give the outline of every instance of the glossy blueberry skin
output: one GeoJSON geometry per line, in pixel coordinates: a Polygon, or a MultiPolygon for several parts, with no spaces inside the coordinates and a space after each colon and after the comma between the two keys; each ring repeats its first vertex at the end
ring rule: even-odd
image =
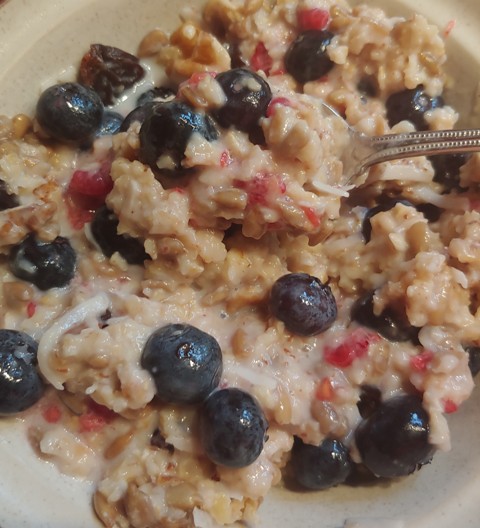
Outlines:
{"type": "Polygon", "coordinates": [[[236,68],[221,73],[216,77],[216,81],[220,84],[226,96],[226,100],[225,104],[213,113],[214,117],[220,125],[226,128],[233,127],[247,133],[254,133],[259,126],[259,120],[266,115],[267,109],[272,97],[271,89],[266,81],[256,73],[246,68],[236,68]]]}
{"type": "Polygon", "coordinates": [[[379,197],[379,204],[367,210],[362,222],[362,233],[366,243],[371,240],[371,234],[372,228],[370,219],[378,213],[388,211],[400,203],[408,207],[414,207],[417,211],[422,213],[429,222],[434,222],[438,220],[443,210],[433,204],[427,203],[414,204],[406,200],[401,198],[379,197]]]}
{"type": "Polygon", "coordinates": [[[217,464],[234,468],[246,467],[254,462],[260,454],[266,440],[266,434],[268,423],[260,406],[256,399],[246,392],[235,388],[226,388],[212,393],[200,409],[199,422],[200,441],[206,454],[210,460],[217,464]]]}
{"type": "Polygon", "coordinates": [[[284,322],[287,329],[296,335],[307,336],[316,335],[328,329],[333,323],[337,316],[337,307],[335,298],[329,286],[323,283],[317,278],[304,273],[291,273],[278,278],[271,290],[269,304],[271,312],[275,317],[284,322]]]}
{"type": "Polygon", "coordinates": [[[388,307],[380,314],[376,315],[373,308],[373,300],[374,292],[369,292],[362,297],[353,305],[351,313],[351,318],[360,324],[376,331],[388,340],[398,342],[404,342],[409,340],[414,343],[418,343],[418,336],[419,328],[411,325],[406,317],[398,311],[388,307]]]}
{"type": "Polygon", "coordinates": [[[101,99],[94,90],[78,83],[64,83],[48,87],[41,95],[36,106],[36,118],[42,129],[55,139],[61,142],[76,144],[81,146],[88,145],[92,140],[101,125],[104,107],[101,99]]]}
{"type": "Polygon", "coordinates": [[[372,217],[381,212],[385,212],[390,210],[400,203],[406,206],[416,207],[412,203],[404,199],[400,199],[392,198],[393,199],[384,200],[377,205],[369,209],[366,213],[362,222],[362,233],[366,242],[370,241],[372,228],[370,220],[372,217]]]}
{"type": "Polygon", "coordinates": [[[96,136],[113,135],[118,133],[122,124],[124,120],[123,116],[117,112],[110,110],[105,110],[103,114],[102,120],[99,128],[96,133],[96,136]]]}
{"type": "Polygon", "coordinates": [[[129,264],[143,265],[144,261],[151,258],[145,251],[144,247],[141,241],[126,234],[119,234],[117,230],[119,222],[117,216],[110,210],[105,205],[96,210],[90,226],[91,233],[94,239],[100,247],[105,256],[110,257],[117,251],[129,264]]]}
{"type": "Polygon", "coordinates": [[[468,353],[469,359],[468,364],[473,378],[480,372],[480,346],[466,346],[464,350],[468,353]]]}
{"type": "Polygon", "coordinates": [[[30,407],[40,399],[44,391],[44,385],[36,369],[38,343],[26,333],[14,330],[0,329],[0,415],[9,415],[18,413],[30,407]]]}
{"type": "Polygon", "coordinates": [[[170,88],[164,87],[158,86],[160,87],[154,87],[146,91],[139,95],[136,102],[137,107],[142,106],[147,103],[154,102],[166,102],[175,99],[176,95],[174,91],[170,88]]]}
{"type": "Polygon", "coordinates": [[[47,290],[54,287],[62,287],[67,285],[75,275],[76,263],[76,254],[68,239],[58,236],[51,242],[45,242],[40,240],[32,232],[21,242],[12,248],[9,257],[10,269],[15,276],[21,279],[32,283],[42,290],[47,290]]]}
{"type": "Polygon", "coordinates": [[[139,122],[141,126],[145,120],[157,103],[172,101],[175,97],[175,93],[168,88],[156,87],[143,93],[137,98],[137,105],[125,118],[121,126],[121,131],[127,131],[134,121],[139,122]]]}
{"type": "Polygon", "coordinates": [[[428,130],[428,125],[425,119],[425,113],[430,110],[443,106],[444,104],[442,97],[432,97],[426,94],[421,85],[414,89],[407,89],[390,95],[386,101],[387,118],[390,126],[392,127],[403,120],[407,120],[414,124],[417,130],[428,130]]]}
{"type": "Polygon", "coordinates": [[[130,112],[126,116],[121,124],[120,131],[123,132],[127,131],[134,122],[138,122],[141,126],[145,120],[150,114],[153,109],[157,103],[153,101],[147,102],[135,108],[130,112]]]}
{"type": "Polygon", "coordinates": [[[357,403],[357,407],[362,418],[367,418],[373,414],[378,408],[381,404],[382,398],[381,391],[377,387],[370,385],[362,385],[360,388],[360,392],[359,399],[357,403]]]}
{"type": "Polygon", "coordinates": [[[156,330],[149,338],[144,347],[141,359],[141,366],[150,372],[155,382],[157,390],[157,398],[164,402],[183,403],[198,403],[203,401],[219,384],[223,368],[222,355],[220,347],[214,337],[193,326],[186,324],[170,324],[156,330]]]}
{"type": "Polygon", "coordinates": [[[423,407],[421,398],[415,395],[400,395],[392,398],[382,403],[373,414],[360,423],[355,433],[355,440],[364,465],[374,474],[379,477],[391,478],[405,476],[415,471],[417,467],[429,462],[433,456],[435,449],[428,441],[429,431],[429,415],[423,407]]]}
{"type": "Polygon", "coordinates": [[[341,441],[333,439],[327,438],[318,446],[311,445],[303,443],[299,438],[295,438],[295,442],[291,454],[290,466],[295,479],[302,487],[313,490],[320,490],[329,488],[345,482],[352,470],[353,464],[347,448],[341,441]]]}
{"type": "Polygon", "coordinates": [[[334,64],[328,56],[327,49],[334,35],[329,30],[308,30],[299,34],[297,38],[291,44],[285,56],[285,66],[287,71],[297,82],[302,84],[322,78],[333,68],[334,64]]]}
{"type": "Polygon", "coordinates": [[[464,190],[460,182],[460,168],[467,162],[471,155],[463,153],[458,153],[456,154],[443,154],[430,157],[429,159],[434,170],[434,174],[433,181],[444,185],[447,190],[464,190]]]}
{"type": "Polygon", "coordinates": [[[204,113],[198,112],[184,102],[175,100],[163,103],[156,103],[148,113],[140,129],[139,137],[140,143],[139,160],[146,164],[157,174],[163,174],[169,176],[174,176],[185,172],[181,165],[185,155],[185,150],[191,137],[194,132],[198,133],[208,141],[215,141],[218,137],[218,131],[212,118],[204,113]],[[157,163],[160,156],[166,156],[171,159],[172,167],[159,167],[157,163]]]}
{"type": "Polygon", "coordinates": [[[5,181],[0,179],[0,211],[6,210],[18,206],[20,203],[18,197],[14,194],[9,192],[8,186],[5,181]]]}

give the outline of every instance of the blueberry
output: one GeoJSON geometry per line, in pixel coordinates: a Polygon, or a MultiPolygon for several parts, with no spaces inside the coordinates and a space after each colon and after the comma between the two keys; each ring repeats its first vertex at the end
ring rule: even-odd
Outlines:
{"type": "Polygon", "coordinates": [[[388,211],[398,204],[402,204],[408,207],[414,207],[417,211],[422,213],[429,222],[434,222],[438,220],[442,212],[442,209],[432,204],[428,203],[414,204],[405,199],[399,198],[386,197],[380,196],[378,204],[367,211],[363,219],[361,230],[366,243],[370,241],[372,228],[370,219],[378,213],[388,211]]]}
{"type": "Polygon", "coordinates": [[[259,456],[266,440],[266,434],[268,423],[260,406],[256,399],[246,392],[235,388],[227,388],[212,393],[204,403],[200,411],[199,422],[200,441],[208,458],[217,464],[229,467],[238,468],[247,466],[253,463],[259,456]]]}
{"type": "Polygon", "coordinates": [[[322,78],[333,68],[334,64],[328,56],[327,49],[334,35],[329,30],[308,30],[301,33],[291,44],[285,56],[285,66],[288,73],[298,82],[302,84],[322,78]]]}
{"type": "Polygon", "coordinates": [[[103,113],[103,105],[101,100],[94,90],[76,83],[66,83],[54,85],[48,88],[41,94],[36,107],[36,117],[40,125],[50,136],[59,141],[83,146],[89,144],[101,125],[103,113]]]}
{"type": "Polygon", "coordinates": [[[430,461],[434,453],[434,448],[429,442],[429,415],[423,407],[421,398],[415,395],[403,395],[393,397],[380,405],[377,410],[361,423],[355,433],[356,443],[364,465],[378,477],[393,478],[407,475],[413,472],[417,467],[430,461]]]}
{"type": "Polygon", "coordinates": [[[96,210],[94,217],[91,223],[90,229],[93,237],[101,249],[104,255],[111,257],[116,251],[130,264],[143,264],[145,260],[150,259],[149,255],[145,251],[143,244],[140,240],[127,234],[119,234],[117,230],[119,221],[116,215],[110,210],[105,205],[96,210]]]}
{"type": "Polygon", "coordinates": [[[467,162],[471,155],[463,153],[458,153],[456,154],[444,154],[432,156],[429,159],[434,170],[434,174],[433,181],[444,185],[447,190],[451,190],[453,189],[460,190],[464,189],[460,182],[460,168],[467,162]]]}
{"type": "Polygon", "coordinates": [[[163,103],[156,103],[145,119],[140,129],[139,137],[140,143],[139,160],[150,166],[155,173],[173,176],[183,172],[181,163],[185,155],[185,150],[193,133],[201,134],[206,141],[215,141],[218,137],[218,131],[213,120],[208,115],[196,111],[185,103],[178,101],[171,101],[163,103]]]}
{"type": "Polygon", "coordinates": [[[468,365],[472,375],[474,378],[480,371],[480,347],[471,345],[469,346],[464,346],[465,350],[468,354],[469,358],[468,365]]]}
{"type": "Polygon", "coordinates": [[[37,363],[37,353],[38,343],[26,333],[14,330],[0,329],[0,415],[6,415],[18,413],[30,407],[40,399],[44,391],[44,386],[36,367],[37,363]]]}
{"type": "Polygon", "coordinates": [[[267,82],[256,73],[245,68],[237,68],[220,73],[215,80],[220,84],[226,96],[226,100],[225,104],[215,111],[213,115],[220,125],[226,128],[233,127],[244,132],[256,134],[259,127],[259,120],[266,115],[267,108],[271,100],[272,96],[271,90],[267,82]]]}
{"type": "Polygon", "coordinates": [[[373,77],[368,76],[360,79],[357,85],[357,91],[361,94],[362,98],[372,98],[377,96],[379,91],[377,80],[373,77]]]}
{"type": "Polygon", "coordinates": [[[123,116],[117,112],[110,110],[105,110],[103,114],[102,120],[99,128],[96,133],[96,136],[113,135],[118,133],[122,124],[124,120],[123,116]]]}
{"type": "Polygon", "coordinates": [[[443,211],[443,209],[433,204],[429,203],[422,203],[415,206],[417,210],[423,214],[426,219],[430,222],[436,222],[440,217],[443,211]]]}
{"type": "Polygon", "coordinates": [[[362,224],[362,233],[366,242],[370,241],[372,228],[370,220],[372,217],[379,213],[388,211],[393,208],[398,204],[402,204],[406,206],[415,207],[413,204],[406,200],[394,198],[389,198],[381,200],[379,204],[369,209],[366,213],[363,219],[362,224]]]}
{"type": "Polygon", "coordinates": [[[47,290],[54,287],[62,287],[68,284],[75,275],[76,261],[76,254],[68,239],[58,236],[51,242],[44,242],[39,239],[31,232],[28,236],[10,250],[9,263],[12,273],[17,277],[32,283],[42,290],[47,290]]]}
{"type": "Polygon", "coordinates": [[[357,403],[357,407],[362,418],[366,418],[373,414],[381,404],[382,397],[381,396],[381,391],[376,387],[369,385],[362,385],[360,388],[360,394],[359,399],[357,403]]]}
{"type": "Polygon", "coordinates": [[[346,446],[339,440],[327,438],[318,446],[306,444],[296,437],[291,454],[290,466],[292,470],[295,480],[302,486],[307,489],[318,490],[329,488],[345,482],[352,470],[353,464],[346,446]]]}
{"type": "Polygon", "coordinates": [[[5,181],[0,179],[0,211],[6,210],[20,205],[18,198],[13,192],[11,194],[5,181]]]}
{"type": "Polygon", "coordinates": [[[198,403],[202,401],[218,386],[222,372],[222,355],[220,347],[214,337],[189,324],[170,324],[156,330],[148,339],[143,350],[141,361],[142,367],[149,371],[155,381],[157,392],[157,397],[162,401],[178,403],[198,403]]]}
{"type": "Polygon", "coordinates": [[[337,307],[335,298],[329,286],[323,283],[317,278],[304,273],[290,273],[279,278],[272,286],[269,303],[271,312],[275,317],[284,322],[287,329],[293,333],[304,336],[311,336],[327,330],[335,321],[337,314],[337,307]]]}
{"type": "Polygon", "coordinates": [[[138,122],[141,126],[147,117],[151,112],[157,103],[153,102],[147,102],[140,106],[138,106],[128,113],[121,124],[120,131],[123,132],[127,131],[134,122],[138,122]]]}
{"type": "Polygon", "coordinates": [[[410,340],[414,343],[418,343],[418,336],[419,328],[411,325],[408,320],[405,314],[398,310],[388,307],[378,315],[375,314],[373,308],[373,298],[374,292],[369,292],[362,297],[353,305],[350,317],[361,325],[371,328],[379,333],[387,339],[397,342],[402,342],[410,340]]]}
{"type": "Polygon", "coordinates": [[[417,130],[424,130],[428,129],[428,125],[425,119],[425,113],[429,111],[444,105],[442,97],[432,97],[426,94],[422,85],[414,89],[407,89],[393,94],[389,96],[386,102],[387,118],[390,126],[392,127],[401,121],[406,120],[414,124],[417,130]]]}
{"type": "Polygon", "coordinates": [[[173,445],[167,442],[165,438],[158,427],[153,432],[150,439],[150,446],[160,449],[165,449],[172,455],[175,450],[173,445]]]}
{"type": "Polygon", "coordinates": [[[176,98],[176,93],[172,89],[165,87],[154,87],[139,95],[136,101],[137,107],[142,106],[147,103],[154,102],[164,102],[171,101],[176,98]]]}

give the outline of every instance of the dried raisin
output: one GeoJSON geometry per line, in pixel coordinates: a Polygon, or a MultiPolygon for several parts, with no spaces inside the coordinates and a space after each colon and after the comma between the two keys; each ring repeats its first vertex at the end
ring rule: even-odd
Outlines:
{"type": "Polygon", "coordinates": [[[144,68],[140,65],[138,58],[118,48],[99,44],[92,44],[89,51],[83,57],[80,65],[79,76],[79,82],[94,89],[100,97],[104,105],[109,105],[127,89],[143,78],[145,74],[144,68]]]}

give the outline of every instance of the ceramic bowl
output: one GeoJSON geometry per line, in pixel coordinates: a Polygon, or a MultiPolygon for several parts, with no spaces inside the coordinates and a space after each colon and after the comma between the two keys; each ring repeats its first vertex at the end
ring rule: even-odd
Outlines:
{"type": "MultiPolygon", "coordinates": [[[[444,528],[477,528],[480,524],[480,450],[478,446],[480,435],[480,394],[478,390],[460,411],[449,418],[453,448],[449,453],[438,453],[432,463],[410,477],[392,484],[359,488],[341,487],[320,493],[293,493],[280,489],[274,490],[260,509],[260,526],[286,528],[342,528],[347,519],[365,520],[367,527],[444,528]],[[387,520],[399,521],[390,525],[387,520]]],[[[134,53],[142,36],[156,25],[171,30],[178,22],[178,10],[188,1],[140,0],[2,0],[0,4],[0,113],[11,115],[20,112],[31,113],[41,89],[57,80],[72,77],[82,55],[91,43],[96,42],[117,46],[134,53]]],[[[94,516],[90,500],[92,483],[61,476],[53,466],[37,458],[23,435],[21,422],[3,418],[0,422],[0,527],[5,528],[90,528],[100,525],[94,516]]],[[[404,15],[416,10],[444,29],[453,20],[455,25],[448,39],[450,85],[448,99],[463,115],[463,125],[480,126],[473,111],[480,72],[480,2],[476,0],[364,0],[385,8],[390,15],[404,15]]],[[[189,0],[200,6],[200,0],[189,0]]]]}

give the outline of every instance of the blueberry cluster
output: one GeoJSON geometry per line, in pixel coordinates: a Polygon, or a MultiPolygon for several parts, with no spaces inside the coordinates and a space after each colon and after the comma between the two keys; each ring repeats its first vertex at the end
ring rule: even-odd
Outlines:
{"type": "Polygon", "coordinates": [[[219,344],[213,336],[191,325],[185,324],[170,324],[156,330],[149,338],[144,347],[140,363],[151,375],[155,383],[157,399],[163,402],[187,404],[199,404],[199,431],[200,441],[205,453],[213,462],[230,467],[243,467],[249,465],[257,459],[261,452],[266,439],[267,421],[259,404],[254,397],[244,391],[233,388],[218,389],[223,369],[222,353],[219,344]]]}
{"type": "MultiPolygon", "coordinates": [[[[135,109],[125,118],[109,107],[122,92],[142,78],[144,71],[134,56],[109,46],[93,45],[82,61],[78,82],[57,84],[44,91],[37,102],[36,118],[42,130],[54,140],[88,149],[96,137],[126,131],[136,122],[139,126],[139,160],[149,166],[158,178],[167,183],[196,171],[183,167],[186,147],[194,133],[211,142],[218,140],[221,129],[234,128],[249,135],[251,141],[262,145],[264,141],[261,124],[272,98],[270,86],[263,77],[243,65],[221,73],[215,78],[225,94],[225,103],[208,114],[180,99],[170,87],[156,87],[139,96],[135,109]]],[[[235,468],[248,466],[258,458],[266,440],[268,422],[257,400],[247,392],[234,388],[219,388],[223,370],[223,360],[220,346],[213,336],[189,324],[170,324],[154,331],[144,346],[140,363],[154,379],[157,401],[198,406],[198,429],[200,442],[207,457],[215,463],[235,468]]],[[[364,466],[375,476],[393,478],[409,474],[432,458],[435,449],[429,444],[429,417],[418,394],[405,394],[383,401],[379,389],[364,386],[358,404],[361,419],[354,440],[364,466]]],[[[282,322],[291,334],[302,337],[315,336],[327,331],[337,319],[337,302],[329,285],[306,273],[288,273],[274,282],[268,301],[269,314],[282,322]]],[[[27,335],[13,330],[0,330],[0,414],[20,412],[32,405],[42,396],[43,385],[36,369],[37,343],[27,335]]],[[[32,283],[42,290],[67,285],[75,275],[76,255],[68,240],[60,236],[49,242],[42,241],[32,233],[12,249],[8,260],[14,276],[32,283]]],[[[345,482],[356,469],[347,444],[336,438],[326,438],[317,446],[307,444],[297,437],[291,455],[290,466],[296,482],[307,489],[324,489],[345,482]]],[[[329,47],[336,35],[326,29],[309,29],[299,33],[290,45],[284,60],[286,71],[299,85],[321,79],[336,67],[329,55],[329,47]]],[[[388,340],[417,342],[419,329],[410,325],[404,312],[397,307],[388,307],[378,315],[373,310],[373,292],[368,292],[352,307],[351,318],[355,323],[373,329],[388,340]]],[[[103,253],[109,257],[117,252],[130,264],[143,264],[149,257],[138,239],[118,233],[118,217],[104,205],[97,209],[90,227],[92,235],[103,253]]],[[[419,87],[388,95],[386,102],[386,117],[391,127],[407,119],[419,130],[428,129],[428,113],[444,105],[442,97],[432,97],[419,87]]],[[[468,158],[462,155],[432,158],[436,182],[449,190],[461,190],[460,169],[468,158]]],[[[419,210],[432,222],[439,213],[421,204],[413,204],[399,197],[381,202],[367,210],[361,228],[366,244],[371,240],[371,218],[399,203],[419,210]]],[[[17,207],[18,199],[0,179],[0,209],[17,207]]],[[[473,374],[480,370],[479,348],[466,346],[473,374]]],[[[366,78],[357,84],[363,98],[376,95],[376,87],[366,78]]],[[[159,431],[153,444],[164,446],[159,431]]]]}
{"type": "Polygon", "coordinates": [[[369,391],[363,392],[358,405],[363,419],[357,427],[354,440],[361,459],[361,465],[354,463],[350,457],[349,449],[341,440],[326,437],[319,446],[306,444],[300,439],[296,437],[289,464],[290,472],[297,483],[304,488],[315,490],[325,489],[354,479],[355,475],[361,475],[364,480],[368,476],[389,479],[408,475],[423,465],[429,463],[434,455],[435,449],[429,442],[429,416],[423,407],[421,398],[415,394],[404,394],[382,401],[379,391],[369,386],[369,391]]]}

